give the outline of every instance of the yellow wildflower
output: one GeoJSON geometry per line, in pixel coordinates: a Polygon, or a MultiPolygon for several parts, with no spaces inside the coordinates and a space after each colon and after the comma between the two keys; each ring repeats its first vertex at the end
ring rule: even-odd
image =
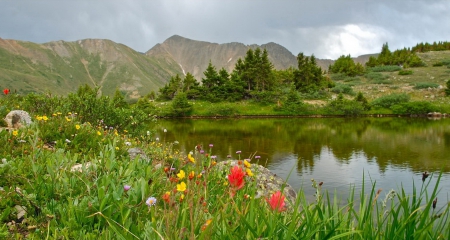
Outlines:
{"type": "Polygon", "coordinates": [[[177,177],[180,179],[178,180],[183,180],[181,179],[185,178],[185,172],[183,170],[179,170],[181,171],[177,174],[177,177]]]}
{"type": "Polygon", "coordinates": [[[70,122],[72,120],[66,116],[65,118],[67,122],[70,122]]]}
{"type": "Polygon", "coordinates": [[[52,116],[57,116],[57,114],[55,113],[53,113],[52,116]]]}
{"type": "Polygon", "coordinates": [[[246,168],[246,172],[248,176],[252,177],[254,175],[251,170],[250,168],[246,168]]]}
{"type": "Polygon", "coordinates": [[[37,117],[36,115],[36,119],[39,121],[43,119],[43,117],[38,115],[37,117]]]}
{"type": "Polygon", "coordinates": [[[177,184],[177,191],[180,192],[184,192],[186,189],[186,183],[184,182],[179,183],[181,184],[177,184]]]}
{"type": "Polygon", "coordinates": [[[80,125],[76,124],[78,125],[75,125],[75,127],[78,131],[80,129],[80,125]]]}
{"type": "Polygon", "coordinates": [[[116,150],[119,150],[119,147],[115,147],[116,150]]]}
{"type": "Polygon", "coordinates": [[[45,115],[41,118],[45,121],[49,120],[47,119],[49,118],[45,115]]]}
{"type": "Polygon", "coordinates": [[[180,201],[184,199],[185,195],[183,193],[180,197],[180,201]]]}
{"type": "Polygon", "coordinates": [[[62,113],[61,112],[57,112],[57,115],[61,115],[62,113]]]}
{"type": "Polygon", "coordinates": [[[246,160],[244,160],[244,165],[246,168],[250,168],[251,166],[251,164],[246,160]]]}
{"type": "Polygon", "coordinates": [[[17,136],[18,135],[18,131],[16,130],[15,129],[12,133],[13,136],[17,136]]]}
{"type": "Polygon", "coordinates": [[[102,135],[100,131],[97,131],[97,135],[101,136],[102,135]]]}
{"type": "Polygon", "coordinates": [[[188,160],[193,163],[195,163],[195,160],[193,156],[192,158],[192,156],[189,152],[188,156],[188,160]]]}

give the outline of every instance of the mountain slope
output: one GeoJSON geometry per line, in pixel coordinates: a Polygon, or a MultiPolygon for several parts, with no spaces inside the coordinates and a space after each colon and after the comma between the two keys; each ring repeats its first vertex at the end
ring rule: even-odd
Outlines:
{"type": "Polygon", "coordinates": [[[161,61],[157,58],[145,56],[124,45],[115,43],[109,40],[88,39],[71,42],[58,41],[41,44],[11,40],[0,39],[0,87],[9,88],[25,94],[31,92],[43,92],[50,91],[54,94],[64,95],[75,90],[83,84],[99,87],[102,94],[112,95],[117,88],[129,98],[136,98],[158,89],[173,75],[181,72],[177,64],[169,59],[161,61]]]}

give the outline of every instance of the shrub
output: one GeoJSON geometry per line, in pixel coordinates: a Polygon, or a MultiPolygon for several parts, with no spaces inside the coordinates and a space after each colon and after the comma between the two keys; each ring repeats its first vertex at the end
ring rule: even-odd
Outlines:
{"type": "Polygon", "coordinates": [[[371,106],[381,108],[389,108],[394,105],[407,102],[411,99],[410,98],[407,94],[401,93],[403,94],[399,94],[395,93],[395,94],[386,95],[376,99],[371,102],[371,106]]]}
{"type": "Polygon", "coordinates": [[[371,72],[390,72],[399,71],[403,68],[402,67],[395,65],[384,65],[380,66],[377,66],[366,69],[371,72]]]}
{"type": "Polygon", "coordinates": [[[423,101],[416,101],[412,102],[408,102],[394,105],[391,108],[395,114],[426,114],[430,112],[434,112],[438,111],[438,108],[429,102],[423,101]]]}
{"type": "Polygon", "coordinates": [[[414,87],[412,88],[417,89],[423,89],[434,88],[438,88],[440,85],[436,83],[422,82],[424,83],[416,83],[414,87]]]}
{"type": "Polygon", "coordinates": [[[182,93],[178,93],[174,98],[171,104],[171,115],[176,116],[185,116],[189,115],[192,111],[193,109],[191,104],[189,104],[186,93],[180,92],[182,93]]]}
{"type": "Polygon", "coordinates": [[[449,79],[446,83],[446,87],[445,92],[446,96],[450,96],[450,81],[449,79]]]}
{"type": "Polygon", "coordinates": [[[332,101],[327,105],[325,106],[323,110],[325,114],[340,115],[353,115],[353,116],[362,114],[363,113],[365,109],[362,103],[357,101],[348,100],[343,98],[342,94],[339,94],[338,98],[337,99],[332,101]]]}
{"type": "Polygon", "coordinates": [[[287,114],[305,114],[307,111],[307,105],[302,101],[300,96],[297,91],[293,88],[292,87],[288,94],[286,99],[281,106],[277,106],[273,109],[276,111],[280,111],[283,112],[287,114]]]}
{"type": "Polygon", "coordinates": [[[342,84],[337,84],[336,86],[331,89],[331,92],[339,94],[340,93],[350,95],[355,95],[355,92],[354,92],[352,87],[348,85],[342,84]]]}
{"type": "Polygon", "coordinates": [[[389,76],[383,74],[378,72],[370,72],[366,74],[365,73],[365,77],[372,83],[377,84],[390,84],[392,83],[389,79],[388,81],[389,76]]]}
{"type": "Polygon", "coordinates": [[[401,75],[412,75],[413,73],[413,71],[411,70],[400,70],[398,74],[401,75]]]}
{"type": "Polygon", "coordinates": [[[231,104],[220,104],[211,109],[210,108],[207,112],[207,115],[212,116],[229,116],[238,115],[239,113],[239,111],[233,107],[235,106],[231,104]]]}

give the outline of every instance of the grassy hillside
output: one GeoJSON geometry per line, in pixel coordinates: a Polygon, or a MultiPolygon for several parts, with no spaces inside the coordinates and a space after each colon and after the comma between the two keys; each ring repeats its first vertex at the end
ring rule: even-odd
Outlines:
{"type": "Polygon", "coordinates": [[[30,92],[49,92],[53,94],[64,95],[74,91],[81,85],[86,84],[100,88],[102,95],[112,95],[117,88],[129,99],[137,98],[152,91],[157,91],[174,74],[181,74],[181,70],[175,62],[168,60],[162,61],[155,57],[148,57],[125,46],[108,40],[88,40],[73,42],[65,42],[61,41],[42,44],[9,40],[0,40],[0,86],[25,95],[30,92]]]}

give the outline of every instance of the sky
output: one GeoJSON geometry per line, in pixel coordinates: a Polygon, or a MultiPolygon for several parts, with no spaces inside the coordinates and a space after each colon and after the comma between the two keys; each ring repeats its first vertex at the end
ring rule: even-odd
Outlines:
{"type": "Polygon", "coordinates": [[[301,52],[322,59],[336,59],[341,56],[350,54],[353,58],[360,55],[380,52],[382,45],[387,42],[390,49],[394,50],[413,46],[421,42],[450,41],[450,1],[428,0],[269,0],[108,0],[0,0],[0,38],[20,40],[41,43],[60,40],[73,41],[84,39],[107,39],[124,44],[140,52],[145,52],[170,37],[176,35],[195,40],[217,43],[239,42],[247,45],[274,42],[285,47],[295,55],[301,52]]]}

